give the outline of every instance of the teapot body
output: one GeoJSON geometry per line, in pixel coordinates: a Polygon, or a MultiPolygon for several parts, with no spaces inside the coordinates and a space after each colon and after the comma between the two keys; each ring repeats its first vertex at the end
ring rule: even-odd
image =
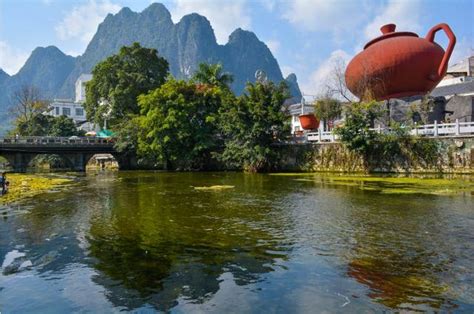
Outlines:
{"type": "Polygon", "coordinates": [[[367,99],[384,100],[392,98],[399,98],[427,94],[439,83],[446,73],[448,56],[443,48],[433,41],[435,29],[431,39],[421,38],[412,33],[398,33],[394,32],[388,33],[368,43],[363,51],[354,57],[348,65],[345,74],[346,85],[350,91],[361,99],[367,99]]]}

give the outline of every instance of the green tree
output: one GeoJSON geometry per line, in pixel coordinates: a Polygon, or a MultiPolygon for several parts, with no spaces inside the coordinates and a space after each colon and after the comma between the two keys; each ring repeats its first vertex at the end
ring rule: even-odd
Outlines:
{"type": "Polygon", "coordinates": [[[342,111],[342,105],[340,101],[333,98],[325,97],[318,100],[314,103],[314,112],[317,117],[325,122],[325,129],[327,129],[327,123],[337,118],[341,115],[342,111]]]}
{"type": "Polygon", "coordinates": [[[100,124],[107,115],[111,126],[118,123],[130,114],[139,114],[139,109],[137,99],[139,95],[144,94],[160,86],[164,83],[169,72],[169,66],[167,61],[163,58],[159,57],[156,49],[143,48],[137,42],[130,46],[125,46],[121,48],[118,54],[109,57],[95,66],[92,72],[93,78],[86,86],[86,101],[84,106],[87,113],[88,118],[100,124]]]}
{"type": "Polygon", "coordinates": [[[10,108],[10,114],[15,118],[14,123],[14,128],[10,133],[22,135],[26,136],[31,135],[39,134],[43,132],[42,130],[44,121],[42,114],[49,109],[49,103],[41,99],[41,93],[36,87],[28,85],[24,85],[12,94],[12,104],[10,108]]]}
{"type": "Polygon", "coordinates": [[[49,124],[46,131],[46,135],[51,136],[60,136],[64,137],[75,136],[84,136],[85,132],[77,129],[74,121],[70,118],[66,116],[62,116],[56,117],[48,116],[49,124]]]}
{"type": "Polygon", "coordinates": [[[69,117],[63,116],[56,117],[42,114],[37,114],[33,119],[29,121],[25,121],[21,120],[16,122],[16,127],[12,133],[17,134],[23,136],[60,136],[67,137],[75,135],[78,136],[84,135],[84,132],[77,129],[75,124],[73,120],[69,117]]]}
{"type": "Polygon", "coordinates": [[[225,140],[225,148],[220,158],[228,167],[242,169],[249,172],[258,172],[271,170],[277,164],[279,157],[277,151],[272,145],[285,139],[290,133],[288,114],[283,109],[284,101],[290,96],[287,87],[284,83],[277,85],[271,82],[266,84],[262,83],[248,84],[246,88],[246,93],[233,101],[226,101],[220,112],[220,128],[225,140]]]}
{"type": "Polygon", "coordinates": [[[366,103],[362,102],[358,103],[354,103],[347,107],[345,114],[345,121],[344,125],[335,129],[335,133],[339,136],[340,140],[351,150],[363,155],[366,161],[368,160],[375,144],[378,139],[378,133],[371,129],[375,120],[383,115],[383,107],[378,103],[374,101],[366,103]]]}
{"type": "Polygon", "coordinates": [[[214,64],[200,63],[199,68],[195,73],[192,79],[197,82],[202,84],[206,84],[220,87],[224,89],[229,89],[233,81],[233,77],[230,73],[224,72],[221,64],[214,64]]]}
{"type": "Polygon", "coordinates": [[[219,87],[207,85],[197,85],[191,82],[179,81],[170,78],[165,84],[146,95],[139,97],[139,103],[143,117],[141,119],[142,136],[139,136],[139,155],[154,159],[156,163],[164,165],[166,169],[179,169],[183,170],[196,169],[206,169],[211,159],[211,154],[220,145],[217,136],[217,116],[224,93],[219,87]]]}

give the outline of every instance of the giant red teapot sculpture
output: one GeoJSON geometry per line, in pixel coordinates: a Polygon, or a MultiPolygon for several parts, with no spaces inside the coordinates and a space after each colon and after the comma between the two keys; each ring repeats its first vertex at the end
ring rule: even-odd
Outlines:
{"type": "Polygon", "coordinates": [[[395,32],[396,24],[388,24],[381,27],[382,35],[372,40],[365,45],[364,50],[355,56],[348,65],[345,74],[346,85],[352,93],[362,99],[371,99],[381,100],[419,95],[424,95],[432,90],[446,74],[448,63],[456,42],[456,37],[447,24],[439,24],[433,27],[423,39],[413,32],[395,32]],[[441,46],[434,42],[435,34],[442,29],[450,40],[446,52],[441,46]]]}

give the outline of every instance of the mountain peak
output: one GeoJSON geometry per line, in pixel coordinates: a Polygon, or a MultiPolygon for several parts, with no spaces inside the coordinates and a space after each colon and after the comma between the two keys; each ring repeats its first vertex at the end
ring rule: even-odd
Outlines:
{"type": "Polygon", "coordinates": [[[142,15],[152,15],[156,18],[161,19],[167,19],[171,20],[171,15],[169,11],[163,4],[159,3],[153,3],[150,5],[141,12],[142,15]]]}
{"type": "Polygon", "coordinates": [[[243,41],[248,42],[261,42],[253,32],[241,29],[242,28],[238,28],[235,30],[230,34],[228,43],[231,44],[235,42],[243,41]]]}

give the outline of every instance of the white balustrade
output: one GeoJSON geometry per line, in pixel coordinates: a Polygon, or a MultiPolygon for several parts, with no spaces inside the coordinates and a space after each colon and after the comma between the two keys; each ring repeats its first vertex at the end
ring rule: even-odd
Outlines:
{"type": "MultiPolygon", "coordinates": [[[[465,137],[474,137],[474,122],[460,122],[457,120],[453,123],[439,123],[435,120],[433,124],[419,125],[416,123],[409,132],[411,135],[425,137],[454,137],[458,136],[465,137]]],[[[338,140],[338,137],[331,131],[324,131],[318,130],[318,132],[312,132],[306,133],[307,142],[334,142],[338,140]]],[[[379,126],[376,128],[370,129],[378,133],[387,133],[391,132],[391,128],[382,128],[379,126]]]]}

